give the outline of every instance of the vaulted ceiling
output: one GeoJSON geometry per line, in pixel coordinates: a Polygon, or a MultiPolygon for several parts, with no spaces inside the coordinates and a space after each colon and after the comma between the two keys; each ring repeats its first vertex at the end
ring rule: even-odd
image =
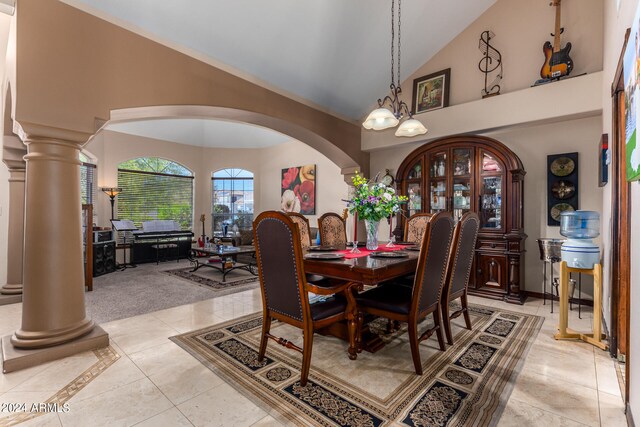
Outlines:
{"type": "MultiPolygon", "coordinates": [[[[69,4],[184,52],[234,71],[240,75],[310,102],[348,119],[357,120],[363,117],[379,98],[387,92],[390,81],[391,1],[371,0],[176,0],[168,1],[146,0],[62,0],[69,4]]],[[[493,4],[497,0],[403,0],[402,5],[402,78],[406,78],[428,60],[493,4]]]]}

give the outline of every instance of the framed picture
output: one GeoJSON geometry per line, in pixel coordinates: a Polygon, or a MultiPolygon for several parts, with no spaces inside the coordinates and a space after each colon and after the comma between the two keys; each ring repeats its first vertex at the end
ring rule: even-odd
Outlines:
{"type": "Polygon", "coordinates": [[[282,169],[281,174],[281,209],[286,212],[295,212],[307,215],[315,215],[315,210],[316,164],[298,166],[282,169]]]}
{"type": "Polygon", "coordinates": [[[635,181],[640,179],[640,147],[637,141],[637,124],[640,113],[640,86],[638,80],[638,64],[640,60],[640,7],[638,7],[635,14],[628,41],[624,54],[623,64],[625,105],[625,130],[626,164],[626,175],[627,181],[635,181]]]}
{"type": "Polygon", "coordinates": [[[578,152],[548,155],[547,158],[547,167],[548,209],[548,226],[560,226],[560,214],[565,211],[574,211],[579,209],[579,187],[578,152]]]}
{"type": "Polygon", "coordinates": [[[413,85],[413,93],[412,112],[416,114],[447,107],[449,102],[450,68],[415,79],[413,85]]]}
{"type": "Polygon", "coordinates": [[[608,140],[608,134],[603,134],[599,143],[598,158],[598,178],[599,176],[598,183],[599,187],[604,187],[608,182],[608,166],[607,162],[608,140]]]}

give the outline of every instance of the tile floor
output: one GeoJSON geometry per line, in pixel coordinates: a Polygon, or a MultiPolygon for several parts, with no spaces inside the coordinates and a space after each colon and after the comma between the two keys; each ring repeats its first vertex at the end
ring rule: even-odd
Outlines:
{"type": "MultiPolygon", "coordinates": [[[[68,413],[42,415],[21,425],[30,426],[274,426],[277,422],[167,338],[174,335],[261,310],[261,297],[258,289],[107,323],[102,325],[109,333],[113,347],[122,357],[70,400],[68,413]]],[[[558,318],[557,309],[553,316],[541,300],[529,299],[524,307],[472,297],[471,302],[544,316],[545,322],[533,345],[498,426],[625,426],[626,422],[614,362],[607,354],[585,343],[555,341],[552,337],[558,318]]],[[[0,376],[0,402],[43,402],[97,360],[90,352],[22,371],[0,376]]],[[[0,334],[11,334],[20,324],[21,304],[0,307],[0,334]]],[[[582,320],[577,320],[577,311],[571,312],[570,325],[576,329],[590,329],[591,313],[587,309],[582,320]]]]}

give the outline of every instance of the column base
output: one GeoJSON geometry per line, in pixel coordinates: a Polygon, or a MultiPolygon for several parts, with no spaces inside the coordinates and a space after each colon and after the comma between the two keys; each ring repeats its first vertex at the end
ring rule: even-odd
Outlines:
{"type": "Polygon", "coordinates": [[[4,295],[0,294],[0,306],[16,303],[18,303],[22,301],[22,294],[10,295],[4,295]]]}
{"type": "Polygon", "coordinates": [[[12,336],[8,335],[1,338],[2,352],[2,368],[4,373],[12,372],[66,357],[82,352],[105,347],[109,345],[109,335],[99,326],[96,324],[91,332],[75,340],[51,347],[36,349],[23,349],[15,348],[11,343],[12,336]]]}
{"type": "Polygon", "coordinates": [[[23,291],[23,285],[21,284],[6,284],[0,288],[0,294],[5,295],[21,295],[23,291]]]}
{"type": "Polygon", "coordinates": [[[92,319],[86,317],[83,321],[68,328],[48,331],[36,332],[24,331],[20,329],[15,332],[11,338],[11,343],[14,347],[26,349],[32,349],[56,346],[76,339],[87,334],[96,326],[92,319]]]}

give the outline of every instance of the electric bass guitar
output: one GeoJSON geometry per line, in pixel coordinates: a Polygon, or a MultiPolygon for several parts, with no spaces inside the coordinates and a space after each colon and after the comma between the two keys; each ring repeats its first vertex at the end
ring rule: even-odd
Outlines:
{"type": "Polygon", "coordinates": [[[553,0],[549,6],[555,6],[556,10],[555,27],[555,33],[550,34],[554,37],[553,47],[549,41],[544,44],[543,49],[545,57],[545,61],[541,69],[540,75],[544,79],[554,79],[569,75],[573,68],[573,62],[569,55],[572,46],[570,42],[566,44],[564,48],[561,48],[560,35],[564,30],[561,26],[561,0],[553,0]]]}

